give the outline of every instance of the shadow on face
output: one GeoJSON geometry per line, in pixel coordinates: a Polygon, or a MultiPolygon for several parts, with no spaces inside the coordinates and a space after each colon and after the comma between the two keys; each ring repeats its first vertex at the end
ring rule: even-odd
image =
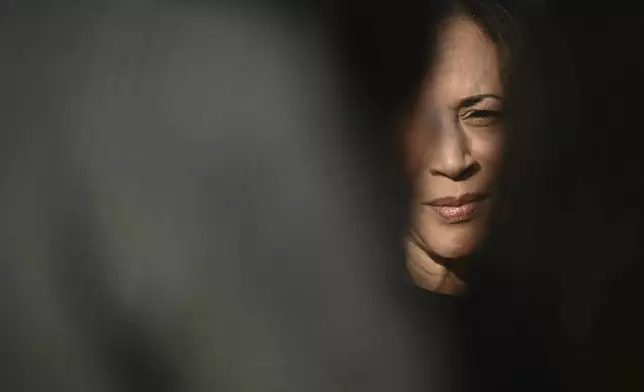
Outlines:
{"type": "Polygon", "coordinates": [[[501,74],[501,61],[497,47],[476,22],[465,16],[458,15],[447,19],[438,31],[434,61],[424,81],[407,130],[407,159],[413,174],[412,216],[408,259],[423,275],[432,276],[427,288],[449,292],[463,286],[463,282],[449,270],[449,265],[473,253],[485,237],[495,194],[495,183],[503,149],[504,135],[503,125],[504,91],[501,74]],[[445,283],[453,289],[441,290],[436,287],[445,283]]]}

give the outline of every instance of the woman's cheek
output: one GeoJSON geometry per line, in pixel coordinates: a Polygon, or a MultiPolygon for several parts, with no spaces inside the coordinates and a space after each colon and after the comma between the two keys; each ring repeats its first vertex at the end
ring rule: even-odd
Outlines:
{"type": "Polygon", "coordinates": [[[407,174],[411,180],[416,179],[420,172],[423,168],[426,154],[430,142],[429,133],[425,131],[419,126],[411,126],[405,133],[405,139],[404,143],[405,147],[405,158],[407,174]]]}

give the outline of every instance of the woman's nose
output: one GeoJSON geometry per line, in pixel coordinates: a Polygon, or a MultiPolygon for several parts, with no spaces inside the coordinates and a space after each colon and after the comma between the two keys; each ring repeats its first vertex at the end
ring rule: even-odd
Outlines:
{"type": "Polygon", "coordinates": [[[477,171],[478,166],[471,154],[466,136],[461,129],[455,128],[441,130],[439,137],[434,139],[436,144],[432,147],[431,156],[429,162],[429,171],[434,175],[446,177],[456,181],[461,181],[467,179],[477,171]]]}

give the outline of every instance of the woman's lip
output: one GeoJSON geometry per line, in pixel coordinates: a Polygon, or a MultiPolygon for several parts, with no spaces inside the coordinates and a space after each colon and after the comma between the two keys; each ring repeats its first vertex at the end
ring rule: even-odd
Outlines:
{"type": "Polygon", "coordinates": [[[459,207],[469,203],[476,202],[486,199],[488,195],[481,193],[468,193],[457,197],[447,197],[437,198],[430,201],[427,204],[434,207],[459,207]]]}
{"type": "Polygon", "coordinates": [[[427,203],[422,203],[435,211],[445,222],[452,223],[464,222],[470,220],[476,212],[479,203],[487,198],[489,194],[479,193],[469,193],[454,197],[444,197],[434,199],[427,203]]]}
{"type": "Polygon", "coordinates": [[[436,206],[430,205],[431,208],[440,216],[444,219],[449,222],[462,222],[470,218],[474,213],[479,202],[470,202],[456,206],[436,206]]]}

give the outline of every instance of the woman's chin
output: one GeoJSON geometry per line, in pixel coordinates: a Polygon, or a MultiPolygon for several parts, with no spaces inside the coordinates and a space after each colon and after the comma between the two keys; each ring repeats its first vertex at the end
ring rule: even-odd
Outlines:
{"type": "Polygon", "coordinates": [[[442,259],[448,261],[451,259],[461,259],[470,256],[476,249],[479,245],[477,241],[471,239],[467,241],[452,241],[448,240],[444,241],[435,238],[427,242],[430,252],[442,259]]]}

